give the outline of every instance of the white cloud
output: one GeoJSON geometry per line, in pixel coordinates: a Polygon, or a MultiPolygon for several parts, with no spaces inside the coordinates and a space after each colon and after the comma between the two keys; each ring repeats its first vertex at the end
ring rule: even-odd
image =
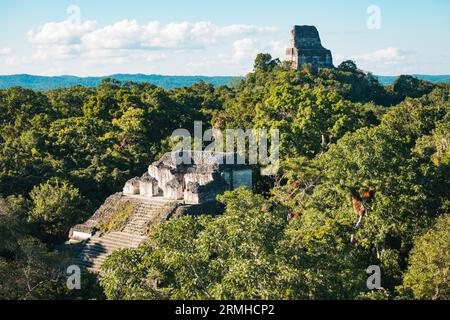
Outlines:
{"type": "Polygon", "coordinates": [[[34,53],[28,56],[9,56],[6,60],[6,64],[13,66],[27,65],[45,61],[50,61],[54,62],[58,60],[64,60],[77,57],[81,51],[81,45],[48,45],[46,46],[38,46],[34,53]]]}
{"type": "Polygon", "coordinates": [[[274,58],[278,58],[282,61],[285,60],[286,49],[287,47],[285,42],[281,41],[271,41],[269,50],[274,58]]]}
{"type": "Polygon", "coordinates": [[[355,58],[365,62],[376,62],[395,63],[399,62],[404,61],[409,54],[408,52],[393,47],[389,47],[384,49],[378,50],[374,52],[355,56],[355,58]]]}
{"type": "Polygon", "coordinates": [[[216,31],[216,35],[219,36],[231,36],[247,34],[247,35],[251,34],[272,33],[277,32],[279,28],[275,27],[259,27],[251,25],[246,25],[240,24],[238,25],[232,25],[220,28],[216,31]]]}
{"type": "Polygon", "coordinates": [[[257,40],[248,38],[243,38],[245,39],[238,40],[233,43],[233,47],[234,51],[233,55],[232,60],[235,63],[240,63],[243,61],[253,57],[257,54],[258,54],[260,45],[257,40]]]}
{"type": "Polygon", "coordinates": [[[82,57],[86,58],[88,63],[95,64],[99,64],[103,65],[114,64],[118,65],[128,63],[135,61],[152,62],[160,61],[166,59],[167,55],[161,52],[157,53],[140,50],[119,49],[115,50],[103,49],[97,49],[95,50],[91,50],[85,53],[82,57]]]}
{"type": "Polygon", "coordinates": [[[114,24],[106,26],[84,35],[81,40],[84,46],[88,49],[124,49],[122,48],[135,49],[141,47],[142,27],[138,25],[136,21],[123,20],[114,24]]]}
{"type": "Polygon", "coordinates": [[[5,48],[0,48],[0,55],[8,55],[12,53],[13,51],[12,49],[8,47],[3,47],[5,48]]]}
{"type": "Polygon", "coordinates": [[[263,41],[259,39],[251,38],[242,38],[233,42],[231,48],[231,53],[222,53],[216,56],[212,59],[208,59],[192,61],[187,64],[190,67],[199,68],[216,67],[221,65],[232,66],[237,66],[242,74],[244,74],[253,68],[252,67],[255,58],[258,53],[270,53],[275,58],[284,59],[285,45],[282,41],[263,41]]]}
{"type": "MultiPolygon", "coordinates": [[[[34,53],[27,56],[8,57],[6,63],[13,66],[34,64],[38,62],[70,59],[78,57],[98,62],[104,64],[110,63],[121,64],[136,60],[157,61],[166,58],[166,54],[155,54],[150,52],[157,50],[194,50],[203,49],[217,44],[222,39],[245,35],[265,34],[277,31],[277,28],[238,24],[225,26],[219,26],[209,22],[180,22],[163,25],[157,21],[152,21],[144,25],[139,24],[136,20],[124,20],[98,28],[96,21],[88,21],[78,24],[68,20],[59,22],[49,22],[34,30],[30,30],[27,35],[30,43],[37,45],[34,53]]],[[[251,41],[247,39],[243,42],[235,43],[235,60],[239,61],[249,54],[249,48],[244,48],[245,41],[251,41]]]]}
{"type": "MultiPolygon", "coordinates": [[[[50,70],[79,75],[106,74],[113,72],[153,72],[183,74],[243,74],[251,70],[254,58],[258,52],[277,53],[284,45],[271,39],[278,30],[276,27],[235,24],[221,26],[211,22],[175,22],[164,24],[156,20],[144,24],[125,19],[111,24],[101,26],[95,21],[87,21],[80,23],[69,20],[57,22],[49,22],[28,32],[27,39],[32,47],[27,55],[13,54],[5,50],[9,54],[4,58],[5,66],[15,73],[22,72],[42,74],[50,70]]],[[[0,55],[4,51],[0,49],[0,55]]]]}
{"type": "Polygon", "coordinates": [[[249,38],[245,38],[235,41],[233,44],[233,50],[234,52],[231,61],[235,63],[240,63],[244,61],[248,61],[252,62],[258,53],[270,53],[273,58],[278,58],[282,61],[284,58],[285,46],[283,42],[277,41],[262,42],[261,40],[249,38]]]}
{"type": "Polygon", "coordinates": [[[97,23],[94,21],[88,21],[78,24],[67,20],[60,22],[51,22],[47,23],[41,27],[37,31],[33,30],[30,30],[27,35],[30,42],[41,45],[62,45],[79,44],[83,36],[95,30],[97,23]]]}
{"type": "Polygon", "coordinates": [[[354,60],[358,63],[367,64],[395,64],[403,62],[413,54],[413,52],[410,52],[393,47],[387,47],[389,48],[380,49],[373,52],[367,53],[350,55],[346,55],[339,53],[332,54],[336,63],[339,63],[345,60],[349,59],[354,60]]]}
{"type": "Polygon", "coordinates": [[[90,48],[115,49],[121,48],[136,49],[190,49],[201,48],[216,43],[218,39],[228,37],[251,34],[257,34],[270,32],[274,32],[278,29],[271,27],[259,27],[251,25],[231,25],[223,27],[218,26],[210,22],[197,22],[193,23],[189,22],[171,23],[162,26],[158,21],[153,21],[145,25],[140,25],[134,20],[123,20],[114,24],[103,27],[85,35],[81,39],[83,44],[90,48]]]}
{"type": "Polygon", "coordinates": [[[350,55],[346,55],[338,53],[333,54],[335,65],[337,65],[343,61],[348,59],[353,60],[357,63],[358,67],[364,70],[377,72],[377,74],[390,74],[411,73],[412,69],[408,67],[412,62],[412,55],[416,60],[418,55],[414,52],[408,51],[393,47],[388,47],[386,48],[367,53],[350,55]]]}

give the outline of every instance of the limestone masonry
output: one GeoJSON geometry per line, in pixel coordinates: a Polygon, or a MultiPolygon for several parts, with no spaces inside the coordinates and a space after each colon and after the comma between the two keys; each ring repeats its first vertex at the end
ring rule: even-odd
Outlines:
{"type": "Polygon", "coordinates": [[[159,161],[154,162],[142,176],[131,179],[125,185],[122,193],[118,193],[109,197],[93,216],[84,223],[73,227],[70,232],[70,242],[79,248],[75,263],[80,266],[94,272],[98,272],[102,263],[113,251],[123,248],[135,248],[146,239],[149,229],[171,218],[178,207],[196,206],[214,201],[219,194],[243,186],[252,188],[252,168],[244,164],[242,160],[234,153],[180,151],[165,154],[159,161]],[[183,159],[183,163],[179,164],[177,159],[183,159]]]}
{"type": "Polygon", "coordinates": [[[318,30],[313,26],[294,26],[291,32],[291,47],[286,50],[286,60],[292,63],[292,68],[299,70],[303,64],[311,64],[315,69],[320,68],[334,68],[331,51],[322,46],[318,30]]]}
{"type": "Polygon", "coordinates": [[[125,195],[139,195],[150,198],[157,197],[162,197],[169,200],[177,200],[182,201],[186,204],[200,204],[206,202],[215,200],[217,195],[227,190],[231,190],[243,186],[248,187],[252,187],[252,171],[250,167],[239,163],[237,154],[213,152],[204,152],[182,151],[178,151],[177,157],[185,159],[182,164],[177,164],[174,160],[176,158],[174,153],[167,153],[158,161],[152,164],[144,175],[140,178],[135,178],[127,182],[123,191],[125,195]],[[227,157],[233,159],[232,164],[227,164],[227,157]]]}

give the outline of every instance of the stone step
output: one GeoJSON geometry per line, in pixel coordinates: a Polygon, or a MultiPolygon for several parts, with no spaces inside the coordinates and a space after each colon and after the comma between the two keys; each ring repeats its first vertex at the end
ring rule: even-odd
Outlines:
{"type": "Polygon", "coordinates": [[[159,211],[155,210],[146,211],[144,210],[141,212],[136,212],[132,215],[135,216],[142,216],[155,215],[159,213],[159,211]]]}
{"type": "Polygon", "coordinates": [[[130,224],[129,226],[128,224],[124,230],[125,231],[132,233],[131,231],[126,231],[128,230],[137,229],[135,228],[141,229],[145,229],[147,228],[147,224],[136,224],[134,225],[130,224]]]}
{"type": "Polygon", "coordinates": [[[130,233],[122,232],[112,232],[102,237],[96,237],[92,238],[92,240],[96,240],[113,239],[129,239],[139,241],[139,240],[143,240],[146,238],[145,237],[134,235],[130,233]]]}
{"type": "Polygon", "coordinates": [[[132,223],[128,224],[124,229],[124,231],[130,232],[126,230],[128,230],[128,229],[137,227],[140,228],[146,228],[150,221],[145,221],[147,222],[135,223],[134,224],[132,223]]]}
{"type": "Polygon", "coordinates": [[[109,255],[104,255],[106,256],[97,256],[93,257],[89,256],[81,256],[80,258],[83,262],[84,265],[91,265],[96,264],[100,266],[106,260],[109,255]]]}
{"type": "Polygon", "coordinates": [[[147,228],[143,228],[139,229],[140,228],[137,228],[133,229],[128,229],[128,231],[132,231],[133,233],[140,234],[144,235],[147,231],[147,228]]]}
{"type": "Polygon", "coordinates": [[[132,232],[138,234],[145,235],[146,231],[147,231],[147,227],[128,227],[126,231],[132,232]]]}
{"type": "Polygon", "coordinates": [[[140,243],[134,243],[129,245],[124,243],[116,242],[112,242],[108,243],[98,243],[86,244],[86,246],[82,249],[85,250],[95,251],[102,252],[108,252],[108,251],[131,247],[137,248],[138,247],[140,243]]]}
{"type": "Polygon", "coordinates": [[[107,239],[108,240],[119,240],[123,239],[128,240],[138,241],[142,240],[142,237],[141,236],[137,236],[129,233],[125,233],[121,234],[110,233],[103,236],[98,237],[96,236],[92,238],[91,237],[91,241],[99,241],[107,239]]]}
{"type": "Polygon", "coordinates": [[[92,246],[87,246],[83,249],[82,253],[90,252],[94,252],[99,254],[111,252],[118,250],[120,250],[126,248],[136,248],[139,246],[131,246],[133,247],[128,246],[118,245],[102,246],[90,245],[92,246]]]}
{"type": "Polygon", "coordinates": [[[106,258],[110,255],[102,256],[91,256],[83,255],[85,256],[80,256],[80,260],[82,261],[84,265],[91,265],[95,263],[99,265],[100,265],[106,261],[106,258]]]}
{"type": "Polygon", "coordinates": [[[130,231],[137,234],[141,234],[144,235],[146,233],[147,229],[148,228],[130,228],[126,230],[129,231],[130,231]]]}
{"type": "Polygon", "coordinates": [[[82,270],[85,270],[96,273],[99,273],[101,265],[102,264],[94,263],[84,263],[79,265],[82,270]]]}
{"type": "Polygon", "coordinates": [[[159,213],[159,211],[147,211],[139,213],[134,213],[132,216],[132,218],[143,217],[153,216],[157,216],[159,213]]]}
{"type": "Polygon", "coordinates": [[[91,263],[91,264],[95,262],[104,263],[102,262],[106,260],[106,258],[112,253],[99,255],[90,253],[87,253],[80,255],[80,259],[84,262],[87,263],[91,263]]]}
{"type": "Polygon", "coordinates": [[[135,248],[139,246],[145,239],[144,237],[133,235],[133,238],[113,238],[103,237],[105,238],[92,239],[86,243],[82,251],[83,252],[92,252],[103,253],[103,252],[107,253],[116,250],[124,248],[135,248]]]}
{"type": "Polygon", "coordinates": [[[148,223],[153,221],[159,217],[156,215],[151,215],[146,217],[141,217],[132,219],[128,222],[126,226],[136,224],[148,224],[148,223]]]}
{"type": "Polygon", "coordinates": [[[85,248],[90,249],[102,250],[106,251],[114,249],[129,248],[137,248],[141,242],[132,242],[134,243],[126,242],[121,242],[115,241],[117,242],[109,241],[111,242],[96,243],[92,243],[86,244],[85,248]]]}
{"type": "Polygon", "coordinates": [[[136,223],[132,224],[134,223],[127,224],[127,225],[124,229],[125,232],[127,228],[132,227],[146,227],[149,222],[151,222],[151,220],[149,221],[147,221],[139,223],[136,223]]]}
{"type": "Polygon", "coordinates": [[[148,229],[147,225],[130,225],[126,227],[125,231],[133,233],[133,230],[144,230],[148,229]]]}
{"type": "Polygon", "coordinates": [[[169,203],[173,201],[167,199],[155,197],[151,198],[142,197],[137,195],[133,196],[127,195],[125,197],[137,200],[143,205],[163,205],[169,203]]]}
{"type": "Polygon", "coordinates": [[[93,244],[97,243],[101,244],[102,243],[115,243],[113,242],[122,243],[132,244],[135,243],[139,243],[144,240],[145,240],[145,237],[138,235],[134,235],[134,233],[132,237],[121,236],[113,237],[109,237],[108,235],[104,237],[95,238],[91,238],[86,244],[93,244]]]}
{"type": "Polygon", "coordinates": [[[143,230],[148,228],[147,225],[148,224],[141,225],[143,224],[138,224],[136,225],[128,225],[124,230],[124,231],[131,232],[131,233],[136,229],[143,230]]]}
{"type": "Polygon", "coordinates": [[[132,216],[130,220],[133,221],[131,220],[142,219],[147,219],[158,216],[158,213],[154,212],[156,213],[151,212],[150,213],[135,215],[132,216]]]}
{"type": "Polygon", "coordinates": [[[159,211],[152,211],[150,212],[134,213],[132,216],[132,218],[144,217],[153,216],[157,216],[159,213],[159,211]]]}
{"type": "Polygon", "coordinates": [[[150,221],[158,216],[146,216],[148,217],[144,217],[140,218],[142,217],[132,219],[129,223],[136,222],[141,222],[141,221],[143,222],[150,221]]]}
{"type": "Polygon", "coordinates": [[[89,242],[85,244],[85,248],[99,248],[99,249],[103,248],[107,249],[111,248],[130,247],[138,247],[139,245],[142,241],[121,240],[110,240],[106,239],[99,242],[89,242]]]}
{"type": "Polygon", "coordinates": [[[148,219],[150,220],[145,220],[132,222],[128,223],[125,227],[124,229],[125,233],[126,231],[125,229],[130,226],[136,225],[141,226],[145,226],[151,222],[155,220],[156,219],[148,219]]]}
{"type": "Polygon", "coordinates": [[[127,223],[125,227],[129,226],[130,225],[136,224],[138,225],[142,225],[147,224],[152,221],[156,219],[153,217],[152,217],[148,219],[139,220],[135,220],[131,221],[128,223],[127,223]]]}
{"type": "Polygon", "coordinates": [[[103,237],[91,240],[92,242],[111,241],[121,241],[130,243],[139,242],[145,239],[142,236],[133,234],[132,236],[116,236],[112,237],[108,235],[107,235],[103,237]]]}
{"type": "Polygon", "coordinates": [[[88,270],[95,273],[99,273],[100,271],[101,265],[94,263],[96,264],[93,264],[90,266],[86,268],[88,270]]]}
{"type": "Polygon", "coordinates": [[[133,232],[127,231],[128,229],[141,228],[147,228],[147,223],[142,223],[140,224],[130,224],[125,227],[124,231],[126,231],[131,233],[133,232]]]}

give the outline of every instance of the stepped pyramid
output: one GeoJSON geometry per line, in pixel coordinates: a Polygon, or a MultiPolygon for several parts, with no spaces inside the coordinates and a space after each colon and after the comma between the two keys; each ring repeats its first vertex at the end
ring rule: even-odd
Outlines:
{"type": "Polygon", "coordinates": [[[149,229],[168,219],[180,204],[186,205],[198,205],[214,201],[217,195],[227,190],[232,190],[239,187],[252,187],[252,170],[250,166],[240,163],[238,154],[232,153],[180,150],[165,154],[160,160],[153,163],[142,177],[136,177],[128,181],[123,188],[123,193],[118,193],[108,198],[105,202],[88,221],[71,229],[69,243],[76,244],[79,253],[75,263],[80,266],[97,273],[103,261],[115,250],[125,248],[136,248],[144,241],[149,229]]]}

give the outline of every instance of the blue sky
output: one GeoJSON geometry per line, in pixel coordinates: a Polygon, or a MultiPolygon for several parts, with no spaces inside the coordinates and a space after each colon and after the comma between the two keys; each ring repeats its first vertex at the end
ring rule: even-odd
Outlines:
{"type": "Polygon", "coordinates": [[[117,73],[153,73],[173,75],[243,75],[252,70],[253,57],[259,52],[269,52],[276,57],[284,58],[284,49],[288,46],[290,28],[296,24],[315,25],[319,30],[323,45],[332,51],[336,64],[345,59],[354,59],[360,68],[382,75],[397,75],[402,73],[441,74],[450,74],[450,0],[415,1],[359,0],[336,1],[328,0],[233,0],[221,1],[191,0],[150,1],[138,0],[117,1],[95,0],[0,0],[0,74],[28,73],[42,75],[55,75],[70,74],[84,76],[96,76],[117,73]]]}

